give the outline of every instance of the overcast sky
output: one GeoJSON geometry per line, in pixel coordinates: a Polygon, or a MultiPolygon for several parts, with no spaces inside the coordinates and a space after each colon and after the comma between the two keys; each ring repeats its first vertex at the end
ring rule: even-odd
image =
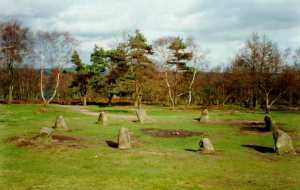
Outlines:
{"type": "Polygon", "coordinates": [[[85,62],[89,62],[89,55],[95,44],[106,47],[110,47],[120,39],[124,33],[140,29],[150,41],[162,36],[178,36],[185,37],[192,36],[200,43],[202,48],[210,51],[208,59],[212,65],[219,65],[228,62],[238,50],[246,39],[254,32],[265,34],[270,38],[279,44],[281,48],[291,47],[292,48],[300,47],[300,0],[105,0],[0,0],[0,20],[4,21],[6,20],[17,19],[27,26],[35,30],[60,30],[67,31],[74,35],[81,43],[79,51],[85,62]]]}

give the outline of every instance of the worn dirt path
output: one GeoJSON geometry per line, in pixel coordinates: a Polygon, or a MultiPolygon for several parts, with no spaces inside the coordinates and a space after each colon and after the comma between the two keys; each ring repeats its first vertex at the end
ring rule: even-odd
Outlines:
{"type": "MultiPolygon", "coordinates": [[[[81,106],[74,106],[64,105],[61,107],[65,107],[73,111],[81,113],[86,115],[95,116],[99,117],[99,112],[89,110],[81,106]]],[[[114,119],[118,120],[131,121],[136,121],[137,119],[138,118],[134,115],[119,114],[115,114],[107,112],[106,111],[108,118],[115,120],[114,119]]]]}

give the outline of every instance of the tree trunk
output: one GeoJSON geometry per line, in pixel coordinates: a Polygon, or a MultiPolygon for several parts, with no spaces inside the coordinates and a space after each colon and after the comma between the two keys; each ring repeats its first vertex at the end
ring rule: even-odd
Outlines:
{"type": "Polygon", "coordinates": [[[14,87],[13,84],[10,84],[9,87],[8,100],[8,104],[11,104],[13,100],[13,91],[14,87]]]}
{"type": "Polygon", "coordinates": [[[82,97],[82,102],[83,106],[87,106],[87,97],[85,96],[82,97]]]}
{"type": "Polygon", "coordinates": [[[108,105],[111,106],[112,104],[113,94],[111,93],[108,98],[108,105]]]}
{"type": "Polygon", "coordinates": [[[254,94],[252,100],[252,108],[255,109],[256,109],[257,103],[257,99],[256,94],[254,94]]]}
{"type": "Polygon", "coordinates": [[[195,80],[196,72],[197,74],[196,69],[194,69],[193,74],[193,75],[189,88],[188,104],[189,105],[190,105],[192,101],[192,87],[195,80]]]}
{"type": "Polygon", "coordinates": [[[138,105],[137,104],[139,110],[140,108],[141,110],[142,102],[142,96],[140,95],[138,95],[137,103],[138,105]]]}
{"type": "Polygon", "coordinates": [[[165,81],[168,89],[168,93],[171,104],[171,107],[174,108],[175,106],[175,105],[172,95],[172,90],[170,86],[170,84],[168,80],[168,75],[166,70],[165,75],[165,81]]]}
{"type": "Polygon", "coordinates": [[[174,80],[174,90],[173,95],[174,107],[177,103],[177,68],[176,68],[174,80]]]}
{"type": "Polygon", "coordinates": [[[265,107],[265,111],[267,115],[268,113],[269,115],[271,106],[269,103],[269,93],[266,93],[265,107]]]}
{"type": "Polygon", "coordinates": [[[293,99],[293,92],[290,91],[289,94],[289,105],[292,106],[294,102],[293,99]]]}
{"type": "Polygon", "coordinates": [[[136,80],[135,82],[135,86],[134,101],[134,106],[139,109],[141,108],[142,100],[142,88],[140,83],[141,82],[136,80]]]}
{"type": "Polygon", "coordinates": [[[44,96],[43,85],[44,71],[43,67],[41,65],[40,74],[40,90],[41,96],[43,100],[45,106],[46,106],[47,102],[44,96]]]}
{"type": "Polygon", "coordinates": [[[266,105],[266,114],[269,114],[271,109],[271,106],[270,105],[266,105]]]}
{"type": "Polygon", "coordinates": [[[43,67],[41,67],[40,72],[40,89],[42,98],[45,106],[46,106],[53,100],[56,95],[57,89],[59,85],[60,79],[60,71],[58,71],[56,80],[56,84],[52,95],[48,100],[44,97],[43,85],[44,71],[43,67]]]}

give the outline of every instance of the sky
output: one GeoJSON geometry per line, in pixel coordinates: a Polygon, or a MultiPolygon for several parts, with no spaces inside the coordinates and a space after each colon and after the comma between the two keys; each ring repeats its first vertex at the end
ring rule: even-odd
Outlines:
{"type": "Polygon", "coordinates": [[[208,63],[214,66],[226,64],[230,61],[243,45],[247,38],[254,32],[266,35],[275,42],[283,49],[288,47],[294,49],[300,46],[300,0],[0,0],[0,21],[17,20],[34,31],[43,30],[53,31],[51,30],[70,32],[80,43],[78,49],[83,61],[89,64],[90,54],[96,44],[106,48],[110,48],[123,39],[125,34],[132,32],[138,29],[147,37],[150,43],[159,37],[168,36],[179,36],[183,38],[192,37],[199,43],[202,49],[209,52],[207,59],[208,63]]]}

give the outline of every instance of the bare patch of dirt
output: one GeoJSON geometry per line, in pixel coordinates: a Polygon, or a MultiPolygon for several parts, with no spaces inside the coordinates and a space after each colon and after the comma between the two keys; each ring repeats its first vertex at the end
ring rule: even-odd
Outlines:
{"type": "Polygon", "coordinates": [[[203,136],[207,134],[203,132],[186,131],[188,130],[178,129],[167,129],[149,128],[144,128],[142,129],[141,129],[144,134],[156,137],[184,137],[199,136],[203,136]]]}
{"type": "Polygon", "coordinates": [[[26,137],[12,136],[14,137],[10,137],[4,141],[7,143],[14,144],[18,147],[21,147],[34,145],[34,142],[30,139],[24,138],[26,137]]]}
{"type": "Polygon", "coordinates": [[[60,135],[53,135],[51,137],[53,140],[57,140],[62,142],[67,141],[80,141],[80,139],[75,137],[60,135]]]}
{"type": "Polygon", "coordinates": [[[63,146],[72,148],[76,148],[87,147],[81,142],[82,140],[76,137],[61,135],[56,134],[49,137],[41,135],[35,135],[31,137],[29,136],[15,136],[7,138],[5,141],[7,143],[16,145],[18,147],[28,147],[47,148],[53,148],[59,146],[63,146]]]}

